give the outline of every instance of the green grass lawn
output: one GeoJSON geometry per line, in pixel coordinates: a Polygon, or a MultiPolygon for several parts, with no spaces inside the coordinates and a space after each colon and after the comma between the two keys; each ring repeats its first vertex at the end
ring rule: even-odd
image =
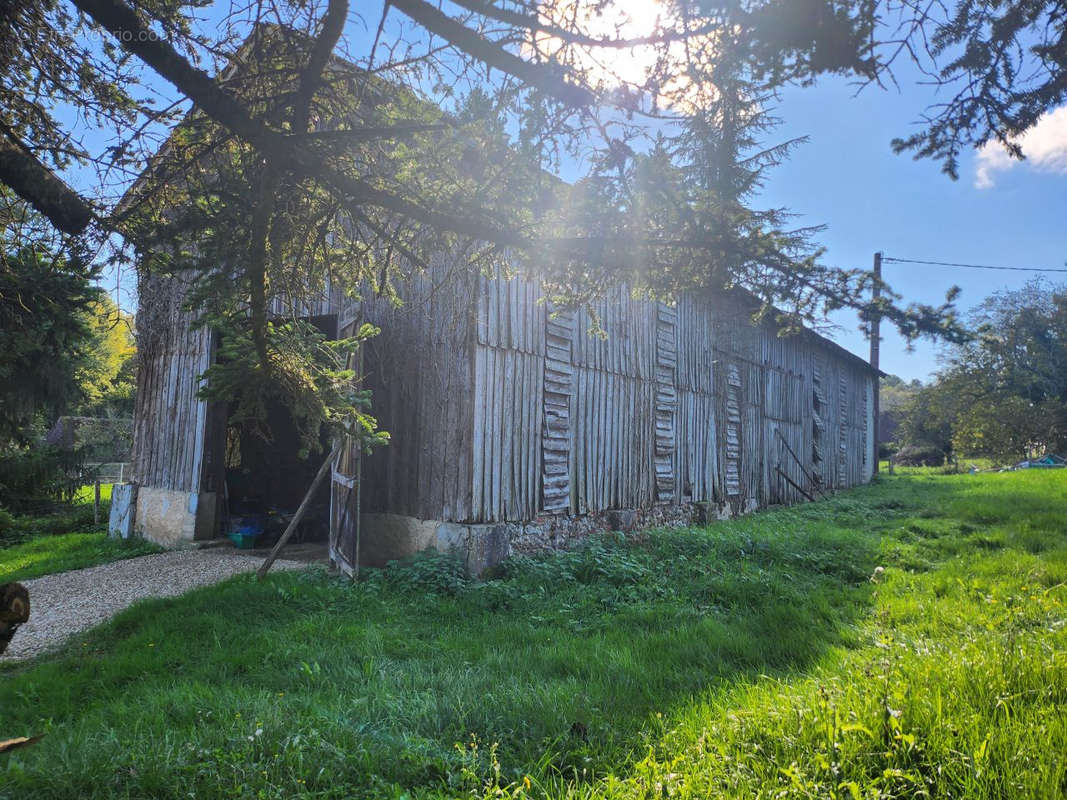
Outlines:
{"type": "MultiPolygon", "coordinates": [[[[90,505],[94,502],[95,494],[95,485],[89,484],[79,488],[73,499],[73,503],[86,504],[90,505]]],[[[111,499],[113,487],[113,483],[101,483],[101,504],[109,504],[111,499]]]]}
{"type": "MultiPolygon", "coordinates": [[[[159,547],[142,539],[121,540],[110,538],[105,533],[93,532],[33,536],[25,541],[0,548],[0,583],[25,580],[43,575],[91,566],[117,560],[162,551],[159,547]]],[[[0,709],[0,719],[3,713],[0,709]]]]}
{"type": "Polygon", "coordinates": [[[124,541],[110,538],[105,534],[112,486],[108,484],[101,486],[102,504],[98,521],[94,521],[93,504],[94,486],[84,486],[71,503],[57,506],[51,513],[15,516],[0,512],[0,583],[33,578],[48,574],[76,569],[145,554],[160,552],[161,548],[143,540],[124,541]]]}
{"type": "Polygon", "coordinates": [[[819,503],[764,513],[702,529],[651,532],[633,546],[607,535],[570,554],[513,560],[491,581],[469,584],[447,560],[426,558],[354,584],[314,571],[276,575],[261,584],[246,576],[175,600],[145,602],[44,661],[0,667],[0,737],[45,734],[37,745],[0,756],[0,797],[539,797],[1054,798],[1067,794],[1067,476],[1061,471],[975,475],[899,475],[819,503]]]}

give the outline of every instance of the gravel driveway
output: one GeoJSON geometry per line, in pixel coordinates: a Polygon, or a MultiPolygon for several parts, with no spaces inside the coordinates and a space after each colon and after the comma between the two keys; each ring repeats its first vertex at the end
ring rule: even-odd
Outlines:
{"type": "MultiPolygon", "coordinates": [[[[28,658],[60,644],[69,637],[102,623],[142,598],[177,596],[197,587],[216,583],[239,573],[254,571],[264,562],[262,558],[236,554],[228,550],[208,549],[175,551],[138,557],[87,568],[22,581],[29,591],[31,606],[30,619],[17,632],[0,660],[16,660],[28,658]]],[[[277,560],[271,570],[307,568],[308,564],[302,562],[277,560]]]]}

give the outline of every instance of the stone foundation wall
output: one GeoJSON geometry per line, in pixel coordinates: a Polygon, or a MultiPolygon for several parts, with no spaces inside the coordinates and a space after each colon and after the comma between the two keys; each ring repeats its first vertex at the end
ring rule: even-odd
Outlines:
{"type": "Polygon", "coordinates": [[[364,514],[361,518],[361,563],[366,566],[383,566],[390,561],[406,558],[425,550],[452,553],[463,560],[469,573],[476,576],[508,557],[517,554],[530,554],[572,547],[593,533],[612,530],[630,533],[643,528],[693,526],[732,516],[730,508],[704,503],[680,505],[658,505],[650,508],[613,510],[578,516],[544,514],[530,521],[483,524],[467,524],[430,520],[391,514],[364,514]]]}

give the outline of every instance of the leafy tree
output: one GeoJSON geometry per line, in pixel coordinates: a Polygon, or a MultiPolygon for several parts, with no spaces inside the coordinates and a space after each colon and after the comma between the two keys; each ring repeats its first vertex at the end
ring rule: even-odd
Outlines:
{"type": "Polygon", "coordinates": [[[947,367],[938,378],[940,387],[958,398],[959,408],[954,427],[953,442],[961,450],[1009,459],[1021,457],[1032,451],[1062,451],[1067,449],[1067,286],[1056,287],[1039,279],[1018,290],[995,293],[972,312],[971,323],[979,332],[974,341],[956,346],[950,353],[947,367]]]}
{"type": "Polygon", "coordinates": [[[930,444],[948,452],[990,456],[1005,461],[1014,461],[1032,453],[1067,451],[1067,287],[1055,287],[1038,279],[1018,290],[995,293],[971,312],[968,321],[978,334],[970,341],[954,345],[935,381],[914,394],[906,407],[897,438],[904,444],[930,444]]]}
{"type": "Polygon", "coordinates": [[[953,427],[956,417],[957,408],[955,396],[943,389],[938,381],[921,387],[911,394],[902,409],[896,439],[899,448],[898,453],[907,456],[909,450],[919,455],[926,453],[936,454],[939,463],[950,457],[953,451],[953,427]]]}
{"type": "Polygon", "coordinates": [[[457,254],[467,267],[551,258],[550,289],[560,300],[579,302],[612,281],[663,297],[693,287],[740,285],[789,311],[789,321],[814,320],[826,309],[848,307],[889,318],[907,338],[932,333],[960,337],[951,306],[903,308],[888,289],[876,308],[868,301],[869,275],[822,266],[806,231],[790,231],[784,211],[749,208],[763,170],[787,149],[762,150],[754,144],[766,121],[759,104],[779,87],[834,72],[886,83],[903,53],[948,84],[960,76],[973,78],[952,102],[932,111],[926,131],[898,145],[941,160],[952,173],[961,147],[993,137],[1007,140],[1063,95],[1062,26],[1057,4],[988,4],[965,0],[944,8],[898,0],[756,0],[743,4],[710,0],[666,0],[650,29],[634,34],[610,21],[628,16],[623,5],[591,0],[391,0],[383,5],[370,50],[349,54],[344,31],[352,11],[346,1],[233,5],[220,30],[206,32],[193,21],[200,4],[155,0],[132,7],[121,0],[15,0],[0,12],[7,47],[0,57],[0,178],[66,233],[121,234],[163,275],[193,268],[198,285],[191,298],[199,311],[247,328],[255,368],[266,374],[287,360],[272,345],[318,353],[313,340],[271,337],[266,298],[286,291],[299,301],[336,284],[347,290],[369,283],[386,292],[436,253],[457,254]],[[570,193],[544,173],[577,156],[592,167],[570,193]],[[97,187],[86,197],[60,180],[72,163],[97,167],[97,187]],[[642,75],[625,77],[605,51],[648,54],[642,75]],[[157,159],[149,157],[174,120],[195,106],[176,139],[157,159]],[[146,164],[152,168],[132,202],[114,202],[146,164]],[[151,97],[165,82],[174,90],[160,102],[151,97]],[[188,248],[175,244],[189,231],[200,232],[188,248]],[[88,132],[113,131],[103,147],[88,132]],[[1036,59],[1039,71],[1019,68],[1036,59]]]}
{"type": "Polygon", "coordinates": [[[0,352],[0,442],[25,442],[30,426],[38,415],[56,415],[79,398],[81,388],[78,378],[79,367],[89,358],[93,342],[93,332],[90,323],[94,306],[99,300],[99,292],[91,283],[97,272],[85,259],[66,257],[30,247],[0,251],[0,327],[4,332],[4,346],[0,352]]]}
{"type": "Polygon", "coordinates": [[[80,401],[69,407],[70,413],[85,416],[114,417],[132,417],[136,384],[135,367],[136,350],[132,316],[118,308],[106,294],[101,292],[89,311],[90,341],[84,352],[84,358],[76,367],[76,377],[81,395],[80,401]]]}
{"type": "Polygon", "coordinates": [[[879,420],[878,430],[880,439],[879,444],[898,442],[898,430],[904,415],[915,394],[922,389],[922,384],[917,379],[907,383],[897,375],[888,375],[880,379],[879,420]]]}

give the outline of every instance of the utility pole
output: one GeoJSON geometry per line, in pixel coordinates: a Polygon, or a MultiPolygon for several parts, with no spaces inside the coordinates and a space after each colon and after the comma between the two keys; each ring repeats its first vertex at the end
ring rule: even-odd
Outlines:
{"type": "MultiPolygon", "coordinates": [[[[880,313],[875,309],[870,322],[870,363],[874,372],[873,403],[873,434],[874,454],[873,470],[876,474],[879,470],[879,434],[880,388],[879,368],[880,354],[880,313]]],[[[882,253],[877,251],[874,255],[873,270],[872,302],[877,302],[881,294],[882,253]]]]}

